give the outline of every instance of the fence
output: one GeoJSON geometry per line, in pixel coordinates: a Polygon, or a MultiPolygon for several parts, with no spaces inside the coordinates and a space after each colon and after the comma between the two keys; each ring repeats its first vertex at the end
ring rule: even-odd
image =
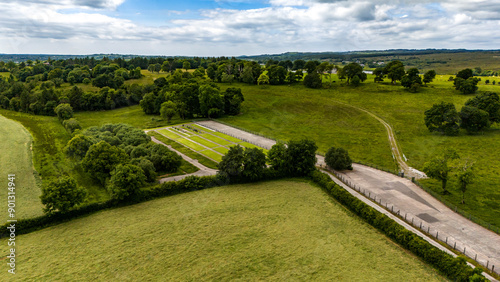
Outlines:
{"type": "Polygon", "coordinates": [[[342,175],[335,171],[333,171],[336,177],[345,184],[357,192],[380,206],[419,230],[438,241],[443,243],[453,249],[454,251],[464,255],[469,258],[475,261],[493,273],[500,275],[500,265],[495,270],[495,265],[491,263],[487,258],[472,251],[467,249],[465,245],[449,235],[443,232],[440,233],[429,224],[429,225],[421,219],[410,213],[402,213],[400,208],[396,207],[395,205],[388,202],[383,202],[382,198],[377,198],[377,195],[372,193],[361,187],[354,185],[342,175]]]}

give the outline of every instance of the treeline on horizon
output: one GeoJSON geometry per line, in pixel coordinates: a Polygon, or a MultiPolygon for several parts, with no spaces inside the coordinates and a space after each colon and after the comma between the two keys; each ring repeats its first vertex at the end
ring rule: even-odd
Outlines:
{"type": "MultiPolygon", "coordinates": [[[[279,54],[242,55],[233,58],[248,60],[254,60],[263,63],[271,59],[280,61],[283,60],[324,60],[331,59],[342,60],[366,58],[384,56],[398,56],[417,55],[440,54],[469,53],[494,52],[500,52],[500,50],[494,49],[490,50],[482,49],[473,50],[463,49],[389,49],[387,50],[368,50],[356,51],[334,52],[287,52],[279,54]]],[[[0,54],[0,60],[5,62],[12,61],[16,62],[37,61],[79,59],[88,59],[101,60],[105,58],[111,60],[117,59],[130,60],[138,57],[147,59],[158,58],[190,59],[201,60],[205,59],[212,60],[218,58],[227,59],[230,57],[200,56],[202,57],[192,56],[172,56],[150,55],[128,54],[111,54],[66,55],[50,54],[0,54]]]]}

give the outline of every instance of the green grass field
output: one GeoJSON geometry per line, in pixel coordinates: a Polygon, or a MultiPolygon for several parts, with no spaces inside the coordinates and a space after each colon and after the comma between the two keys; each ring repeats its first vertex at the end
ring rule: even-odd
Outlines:
{"type": "Polygon", "coordinates": [[[109,123],[125,123],[141,129],[161,127],[186,122],[178,117],[172,119],[170,123],[168,123],[160,117],[155,115],[146,115],[138,104],[133,106],[126,107],[113,110],[96,112],[92,111],[82,112],[77,112],[73,115],[81,124],[82,128],[86,128],[92,126],[100,126],[109,123]]]}
{"type": "Polygon", "coordinates": [[[222,161],[222,157],[223,155],[221,154],[208,149],[204,150],[199,151],[199,153],[204,155],[218,162],[222,161]]]}
{"type": "MultiPolygon", "coordinates": [[[[5,271],[0,272],[0,281],[30,281],[34,280],[53,281],[73,280],[120,281],[138,280],[147,281],[171,280],[176,281],[276,280],[289,281],[293,280],[410,281],[445,281],[434,270],[398,246],[374,229],[334,202],[320,189],[307,183],[287,180],[216,188],[177,195],[130,206],[104,211],[39,231],[17,237],[17,274],[13,276],[5,271]]],[[[6,245],[6,239],[1,239],[0,244],[6,245]]]]}
{"type": "MultiPolygon", "coordinates": [[[[377,120],[356,109],[336,102],[346,103],[366,109],[382,118],[392,126],[399,144],[410,166],[421,169],[426,161],[448,148],[453,148],[462,156],[462,160],[469,159],[476,162],[478,177],[466,194],[466,205],[460,204],[461,194],[453,181],[448,185],[452,194],[443,197],[467,212],[500,227],[500,190],[496,188],[500,182],[500,149],[500,126],[496,125],[481,135],[468,135],[462,132],[460,136],[450,137],[430,133],[424,125],[424,112],[434,104],[442,101],[455,103],[458,111],[472,95],[462,95],[453,88],[453,82],[447,81],[450,76],[441,76],[417,93],[409,93],[399,85],[392,85],[388,82],[375,84],[371,75],[360,87],[342,86],[337,78],[332,88],[316,90],[306,88],[301,85],[291,86],[270,86],[264,87],[239,84],[231,86],[241,87],[245,97],[240,116],[222,118],[225,122],[278,139],[285,140],[308,137],[314,140],[318,146],[320,152],[324,152],[331,146],[346,148],[354,160],[370,163],[389,169],[395,168],[385,129],[377,120]]],[[[436,191],[440,192],[440,183],[434,180],[424,180],[423,183],[436,191]]],[[[479,86],[479,91],[500,89],[500,86],[486,85],[482,81],[479,86]]]]}
{"type": "Polygon", "coordinates": [[[13,219],[8,217],[7,211],[8,181],[8,174],[15,174],[15,178],[16,214],[16,219],[35,217],[43,214],[41,200],[40,202],[41,188],[34,174],[35,173],[32,158],[32,153],[31,149],[32,143],[32,138],[30,134],[20,123],[6,118],[0,114],[0,171],[2,174],[0,177],[0,185],[2,188],[0,192],[0,197],[6,208],[3,214],[3,219],[13,219]]]}

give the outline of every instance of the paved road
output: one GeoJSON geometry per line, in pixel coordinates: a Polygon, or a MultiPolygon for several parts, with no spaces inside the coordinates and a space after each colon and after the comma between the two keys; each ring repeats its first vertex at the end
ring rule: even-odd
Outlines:
{"type": "MultiPolygon", "coordinates": [[[[496,273],[500,273],[500,236],[468,220],[450,209],[406,178],[401,178],[395,175],[357,164],[353,164],[353,170],[342,172],[341,176],[353,187],[360,188],[373,198],[384,206],[393,207],[394,211],[406,216],[408,221],[413,220],[414,224],[418,226],[422,223],[422,229],[434,236],[438,235],[438,239],[446,242],[451,246],[467,254],[470,258],[475,258],[477,253],[477,261],[491,270],[494,264],[496,273]]],[[[211,129],[240,138],[268,149],[276,142],[267,138],[259,136],[213,121],[203,121],[197,123],[211,129]]],[[[325,166],[323,157],[317,156],[319,166],[325,166]]]]}

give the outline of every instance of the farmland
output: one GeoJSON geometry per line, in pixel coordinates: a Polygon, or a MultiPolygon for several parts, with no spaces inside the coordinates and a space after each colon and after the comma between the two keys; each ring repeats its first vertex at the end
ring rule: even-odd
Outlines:
{"type": "MultiPolygon", "coordinates": [[[[173,280],[229,280],[233,279],[252,280],[339,280],[402,281],[433,281],[444,280],[434,270],[403,250],[377,231],[334,202],[318,188],[300,180],[285,180],[261,183],[229,186],[182,194],[117,209],[103,211],[93,215],[25,235],[19,236],[19,248],[18,274],[9,281],[46,280],[65,280],[69,277],[74,280],[160,280],[166,277],[173,280]]],[[[0,275],[0,280],[6,280],[8,273],[4,270],[0,275]]]]}

